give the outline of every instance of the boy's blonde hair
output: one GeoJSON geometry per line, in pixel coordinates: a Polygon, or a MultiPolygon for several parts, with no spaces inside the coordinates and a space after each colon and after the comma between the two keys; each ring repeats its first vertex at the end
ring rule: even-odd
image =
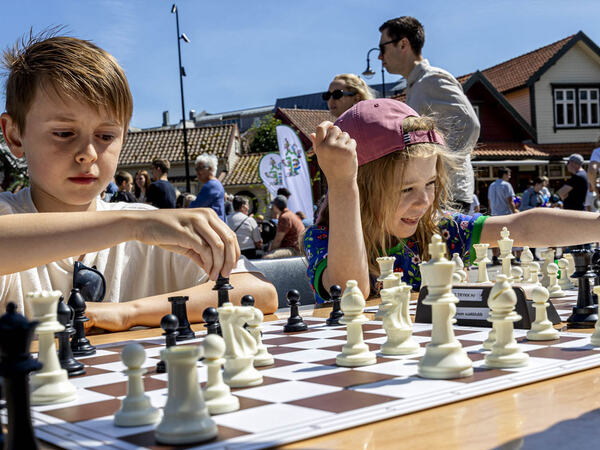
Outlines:
{"type": "MultiPolygon", "coordinates": [[[[394,152],[358,167],[357,183],[360,197],[360,207],[363,236],[367,254],[369,270],[371,274],[379,274],[379,267],[375,258],[387,255],[387,250],[398,244],[399,240],[388,231],[387,226],[392,222],[401,194],[405,168],[408,161],[414,158],[424,158],[437,155],[436,168],[435,192],[433,203],[419,222],[414,237],[419,247],[421,261],[429,258],[428,245],[434,233],[440,233],[438,223],[444,212],[451,209],[447,185],[448,181],[446,168],[455,164],[451,153],[443,145],[428,143],[420,143],[407,146],[404,150],[394,152]]],[[[419,131],[424,130],[429,131],[434,129],[434,122],[431,117],[406,117],[402,124],[404,132],[419,131]]],[[[317,225],[329,225],[329,206],[325,206],[319,217],[317,225]]]]}
{"type": "Polygon", "coordinates": [[[27,113],[39,89],[50,89],[60,96],[66,96],[76,101],[84,101],[97,111],[104,110],[110,113],[127,129],[132,114],[133,102],[126,76],[114,57],[91,42],[67,36],[53,36],[52,31],[36,36],[30,35],[3,52],[3,64],[7,72],[6,89],[6,111],[13,119],[22,133],[25,129],[27,113]]]}
{"type": "Polygon", "coordinates": [[[333,81],[343,81],[350,90],[355,91],[360,98],[360,100],[366,100],[375,98],[373,92],[363,79],[358,76],[354,74],[339,74],[334,77],[333,81]]]}

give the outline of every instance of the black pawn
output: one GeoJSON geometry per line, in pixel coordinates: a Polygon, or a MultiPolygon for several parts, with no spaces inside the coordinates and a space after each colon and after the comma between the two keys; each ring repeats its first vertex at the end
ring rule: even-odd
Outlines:
{"type": "Polygon", "coordinates": [[[342,293],[342,288],[338,285],[332,285],[330,289],[330,294],[332,305],[332,310],[329,317],[326,321],[327,326],[332,326],[341,325],[339,321],[343,316],[340,305],[342,293]]]}
{"type": "MultiPolygon", "coordinates": [[[[162,334],[165,336],[166,347],[169,348],[176,345],[177,341],[178,331],[177,331],[179,324],[178,320],[176,315],[170,314],[166,314],[161,320],[160,326],[166,332],[162,334]]],[[[158,373],[166,373],[166,363],[162,360],[157,364],[156,371],[158,373]]]]}
{"type": "Polygon", "coordinates": [[[179,325],[177,330],[178,332],[177,341],[189,340],[195,338],[195,334],[190,325],[187,314],[186,303],[190,298],[187,296],[175,296],[173,297],[169,297],[167,301],[171,302],[172,309],[172,313],[177,317],[179,325]]]}
{"type": "Polygon", "coordinates": [[[254,297],[251,295],[244,295],[241,299],[241,305],[244,306],[249,306],[254,307],[255,301],[254,297]]]}
{"type": "Polygon", "coordinates": [[[74,358],[70,344],[70,336],[76,332],[72,325],[73,322],[74,312],[72,308],[64,302],[64,296],[61,296],[58,303],[57,310],[57,319],[65,328],[63,331],[56,333],[58,340],[59,347],[58,354],[61,367],[67,371],[69,376],[76,376],[85,374],[84,364],[78,361],[74,358]]]}
{"type": "Polygon", "coordinates": [[[593,295],[593,289],[596,276],[591,267],[591,252],[586,249],[577,249],[572,252],[575,265],[575,272],[571,278],[578,278],[578,293],[577,304],[573,309],[573,313],[567,320],[568,326],[572,328],[593,328],[598,318],[598,305],[594,304],[593,295]]]}
{"type": "Polygon", "coordinates": [[[23,316],[17,313],[15,303],[9,303],[6,308],[6,313],[0,319],[0,374],[2,378],[3,388],[6,404],[8,423],[4,449],[38,449],[33,429],[30,408],[30,398],[29,373],[41,369],[43,364],[31,357],[30,348],[34,330],[38,322],[30,322],[23,316]]]}
{"type": "Polygon", "coordinates": [[[205,323],[205,327],[207,331],[207,334],[215,334],[222,335],[220,324],[218,320],[219,318],[217,309],[213,307],[208,307],[203,311],[202,316],[205,323]]]}
{"type": "Polygon", "coordinates": [[[295,332],[304,331],[308,329],[307,325],[299,314],[300,292],[294,289],[287,292],[286,296],[288,303],[290,306],[290,315],[284,328],[284,332],[295,332]]]}
{"type": "Polygon", "coordinates": [[[85,337],[85,328],[84,323],[90,320],[85,315],[86,304],[78,288],[73,288],[68,301],[68,305],[73,309],[74,313],[73,325],[75,332],[71,340],[71,348],[74,356],[86,356],[96,354],[96,348],[90,344],[89,340],[85,337]]]}
{"type": "Polygon", "coordinates": [[[234,289],[229,283],[229,278],[224,277],[219,274],[218,278],[212,290],[218,291],[218,307],[222,307],[224,303],[229,303],[229,295],[228,291],[234,289]]]}

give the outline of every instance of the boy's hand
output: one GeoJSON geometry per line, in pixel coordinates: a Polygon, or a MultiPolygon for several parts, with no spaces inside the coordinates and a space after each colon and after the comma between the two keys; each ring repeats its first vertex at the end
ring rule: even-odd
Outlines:
{"type": "Polygon", "coordinates": [[[136,239],[150,245],[157,245],[167,250],[187,256],[203,268],[212,280],[216,280],[220,272],[224,276],[228,276],[240,257],[240,251],[235,233],[221,220],[211,208],[198,208],[194,209],[169,209],[146,211],[139,215],[142,222],[136,239]]]}
{"type": "Polygon", "coordinates": [[[328,121],[323,121],[317,128],[316,132],[310,135],[315,153],[320,167],[323,171],[329,184],[349,182],[355,182],[358,167],[356,151],[356,142],[346,132],[342,132],[339,128],[328,121]]]}

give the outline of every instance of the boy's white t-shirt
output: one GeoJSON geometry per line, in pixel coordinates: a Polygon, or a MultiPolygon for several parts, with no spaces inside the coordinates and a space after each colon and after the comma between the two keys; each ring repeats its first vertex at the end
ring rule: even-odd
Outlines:
{"type": "MultiPolygon", "coordinates": [[[[86,254],[82,262],[89,267],[95,266],[106,278],[106,293],[104,302],[124,302],[140,298],[172,292],[201,284],[209,280],[204,270],[187,257],[136,241],[128,241],[100,251],[86,254]]],[[[17,304],[18,310],[30,316],[29,305],[24,301],[26,293],[38,290],[59,290],[68,296],[72,287],[74,263],[77,257],[71,257],[35,268],[12,274],[0,276],[0,311],[4,311],[6,304],[11,301],[17,304]]],[[[26,188],[15,194],[8,192],[0,193],[0,215],[38,212],[31,198],[30,190],[26,188]]],[[[107,203],[97,199],[97,211],[120,210],[143,210],[156,209],[151,205],[133,203],[107,203]]],[[[247,272],[259,272],[246,258],[242,257],[232,273],[247,272]]]]}

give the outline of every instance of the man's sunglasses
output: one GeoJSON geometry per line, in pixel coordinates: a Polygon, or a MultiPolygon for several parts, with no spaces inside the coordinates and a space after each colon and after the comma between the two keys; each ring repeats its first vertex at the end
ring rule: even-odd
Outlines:
{"type": "Polygon", "coordinates": [[[328,91],[323,93],[322,96],[323,100],[327,101],[331,98],[333,97],[334,99],[338,100],[344,96],[352,96],[356,95],[356,92],[344,91],[340,89],[337,89],[331,92],[328,91]]]}
{"type": "Polygon", "coordinates": [[[74,262],[73,283],[73,288],[79,289],[81,294],[86,302],[100,302],[105,298],[106,282],[102,273],[96,269],[96,267],[89,268],[79,261],[74,262]]]}
{"type": "Polygon", "coordinates": [[[385,51],[385,46],[389,44],[396,43],[403,39],[405,37],[401,37],[401,38],[394,39],[389,41],[383,42],[379,44],[379,50],[381,55],[384,55],[385,51]]]}

